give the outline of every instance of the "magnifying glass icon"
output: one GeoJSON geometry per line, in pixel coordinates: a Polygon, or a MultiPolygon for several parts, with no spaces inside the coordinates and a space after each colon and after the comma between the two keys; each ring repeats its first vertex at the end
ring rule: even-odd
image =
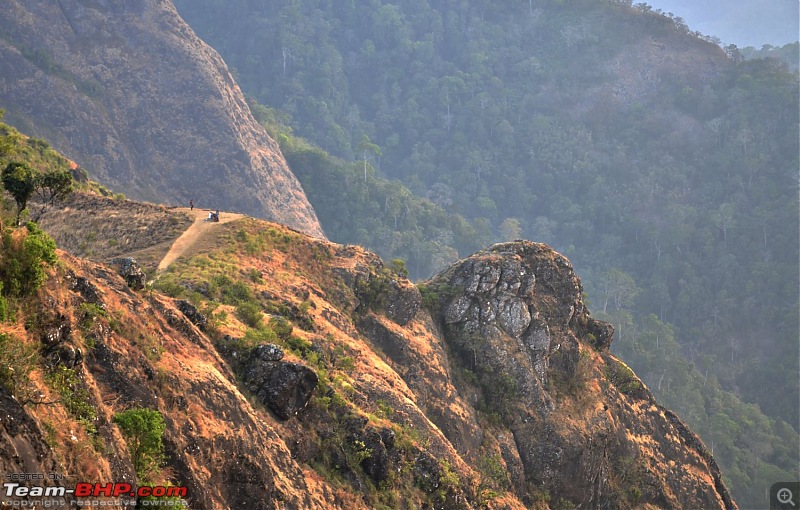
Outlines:
{"type": "Polygon", "coordinates": [[[792,508],[796,506],[793,500],[793,492],[789,489],[784,487],[777,491],[777,499],[779,503],[784,504],[791,504],[792,508]]]}

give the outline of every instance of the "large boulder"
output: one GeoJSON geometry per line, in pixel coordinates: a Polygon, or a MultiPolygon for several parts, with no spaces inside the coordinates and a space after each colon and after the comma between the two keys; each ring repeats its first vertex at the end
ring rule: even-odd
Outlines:
{"type": "Polygon", "coordinates": [[[146,285],[146,275],[138,264],[135,258],[129,257],[111,259],[110,263],[117,271],[119,275],[123,277],[130,288],[134,290],[142,290],[146,285]]]}
{"type": "Polygon", "coordinates": [[[318,376],[313,370],[304,365],[292,362],[282,361],[283,353],[280,348],[271,344],[265,344],[257,347],[253,350],[245,365],[244,381],[248,389],[252,392],[279,417],[283,420],[287,420],[306,407],[318,382],[318,376]]]}
{"type": "Polygon", "coordinates": [[[386,304],[386,315],[397,324],[404,326],[415,317],[422,303],[422,297],[417,287],[413,285],[406,278],[397,278],[389,281],[387,287],[386,304]]]}

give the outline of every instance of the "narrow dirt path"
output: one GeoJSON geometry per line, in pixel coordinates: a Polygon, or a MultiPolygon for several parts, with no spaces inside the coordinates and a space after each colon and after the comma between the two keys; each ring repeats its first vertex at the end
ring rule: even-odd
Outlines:
{"type": "Polygon", "coordinates": [[[193,244],[206,233],[217,226],[242,218],[245,215],[234,213],[220,212],[220,222],[212,222],[207,220],[209,213],[207,210],[199,209],[179,208],[176,210],[187,213],[195,218],[194,223],[187,228],[180,237],[177,238],[159,264],[157,269],[157,273],[161,273],[168,268],[170,264],[189,251],[193,244]]]}

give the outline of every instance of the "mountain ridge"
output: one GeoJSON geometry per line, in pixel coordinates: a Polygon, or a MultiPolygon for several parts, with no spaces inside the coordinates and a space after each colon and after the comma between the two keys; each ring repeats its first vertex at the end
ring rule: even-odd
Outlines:
{"type": "MultiPolygon", "coordinates": [[[[286,238],[279,235],[281,229],[279,229],[274,231],[279,233],[277,234],[271,233],[265,236],[256,232],[250,232],[245,229],[241,236],[243,238],[237,240],[240,241],[250,243],[248,246],[252,246],[254,249],[260,246],[267,241],[264,239],[268,239],[271,244],[278,245],[282,244],[291,246],[293,244],[285,240],[286,238]]],[[[626,385],[629,383],[633,384],[634,380],[628,380],[626,376],[627,372],[623,368],[619,368],[617,364],[611,363],[605,363],[609,368],[607,374],[604,370],[601,377],[608,379],[618,379],[618,382],[622,383],[626,388],[631,389],[626,385]]],[[[729,233],[726,229],[730,228],[729,224],[725,223],[726,219],[725,214],[723,214],[730,210],[725,208],[720,207],[719,212],[719,217],[713,220],[713,221],[725,226],[723,227],[719,227],[721,230],[717,233],[716,237],[720,246],[723,246],[723,242],[727,252],[727,246],[728,240],[727,235],[731,234],[734,229],[729,233]]],[[[185,292],[179,289],[183,288],[186,291],[190,293],[189,295],[196,299],[201,299],[203,298],[198,298],[196,294],[192,294],[192,292],[196,292],[202,295],[200,291],[204,290],[208,290],[208,287],[199,286],[195,289],[192,285],[190,289],[183,285],[187,282],[179,279],[177,282],[174,280],[167,280],[167,284],[171,281],[175,283],[176,287],[169,288],[169,286],[165,284],[164,291],[166,292],[168,288],[170,292],[176,293],[180,293],[185,292]]],[[[375,450],[381,451],[377,443],[383,443],[385,447],[389,443],[384,443],[384,438],[381,438],[380,441],[375,440],[373,433],[378,433],[378,431],[370,429],[363,429],[355,426],[354,430],[356,430],[360,435],[358,440],[364,442],[365,444],[369,441],[374,447],[375,450]]],[[[303,316],[302,306],[304,301],[298,303],[295,299],[291,306],[286,309],[282,310],[286,315],[291,317],[298,325],[303,324],[307,325],[306,321],[303,316]]],[[[374,329],[379,327],[382,324],[385,330],[387,328],[392,331],[393,326],[387,325],[387,321],[381,319],[377,316],[372,316],[372,312],[366,312],[367,318],[362,320],[365,322],[360,322],[363,326],[361,327],[369,327],[374,329]]],[[[405,216],[402,212],[402,209],[399,207],[389,207],[395,204],[391,204],[387,201],[384,207],[386,208],[387,214],[392,214],[388,211],[394,210],[394,223],[396,227],[398,223],[398,218],[401,222],[405,220],[405,216]]],[[[651,204],[643,204],[638,202],[633,204],[633,209],[648,217],[649,218],[656,217],[655,213],[648,209],[651,204]],[[652,214],[652,216],[647,216],[648,214],[652,214]]],[[[246,334],[249,330],[240,320],[239,322],[231,333],[235,333],[235,335],[231,335],[234,341],[238,341],[245,337],[243,337],[238,335],[246,334]]],[[[361,483],[366,479],[359,477],[363,476],[356,465],[356,469],[350,470],[353,472],[348,472],[353,478],[347,482],[350,483],[355,484],[354,487],[361,483]]],[[[371,284],[367,285],[366,288],[358,289],[358,292],[362,292],[367,293],[362,297],[368,298],[372,295],[372,291],[374,291],[382,287],[384,283],[380,283],[383,278],[377,278],[376,289],[371,289],[371,284]]],[[[302,365],[304,357],[308,355],[308,353],[303,354],[304,348],[297,348],[298,353],[287,355],[288,358],[292,360],[292,362],[297,362],[302,365]]],[[[733,135],[726,130],[730,129],[730,126],[725,124],[716,125],[719,130],[720,142],[728,137],[729,134],[733,135]]],[[[745,175],[745,179],[742,182],[741,187],[744,193],[745,187],[752,184],[755,175],[755,181],[758,182],[759,176],[755,174],[750,174],[750,179],[749,183],[745,175]]],[[[693,95],[696,91],[688,90],[685,98],[687,101],[687,105],[692,104],[692,101],[696,101],[698,98],[697,94],[693,95]]],[[[742,142],[742,148],[746,153],[749,146],[751,152],[752,154],[753,149],[751,145],[752,140],[746,137],[741,140],[742,142]]],[[[692,130],[697,128],[701,126],[701,124],[696,124],[693,126],[688,126],[684,124],[680,127],[687,127],[691,129],[688,129],[684,132],[680,130],[678,134],[685,136],[692,132],[692,130]]],[[[354,455],[357,457],[365,454],[366,452],[363,450],[359,450],[353,451],[345,450],[344,454],[349,455],[354,455]]],[[[311,454],[307,451],[304,453],[307,455],[311,455],[307,458],[317,460],[317,457],[314,456],[313,451],[314,444],[309,445],[307,440],[307,442],[303,444],[303,447],[309,446],[311,450],[311,454]]],[[[374,475],[378,476],[381,472],[381,468],[377,467],[373,465],[370,469],[371,474],[367,473],[369,477],[374,475]]],[[[651,251],[657,250],[659,260],[661,260],[662,252],[661,254],[662,246],[657,243],[654,243],[651,251]]],[[[367,174],[366,172],[367,164],[365,161],[364,164],[365,174],[364,179],[364,189],[367,191],[371,191],[368,185],[367,174]]],[[[577,133],[577,140],[587,140],[587,133],[579,130],[575,133],[577,133]]],[[[314,253],[313,257],[324,257],[324,250],[316,249],[309,250],[314,253]]],[[[221,311],[227,311],[231,316],[235,315],[238,316],[239,311],[232,308],[227,308],[221,311]]],[[[598,110],[593,111],[597,116],[596,120],[599,122],[603,120],[603,112],[598,110]]],[[[764,446],[757,444],[756,446],[761,449],[762,452],[766,451],[768,455],[771,447],[770,445],[764,446]]],[[[767,230],[765,226],[763,233],[764,242],[763,240],[765,251],[767,247],[767,230]]],[[[438,477],[440,474],[445,480],[448,479],[448,472],[444,469],[440,469],[438,477]]],[[[648,79],[653,77],[648,78],[648,76],[641,76],[640,82],[644,83],[644,85],[648,85],[648,79]]],[[[286,273],[278,269],[272,269],[280,276],[286,277],[286,273]]],[[[489,415],[489,417],[493,419],[491,410],[484,409],[483,411],[479,410],[479,412],[483,412],[489,415]]],[[[248,275],[247,274],[247,278],[251,280],[253,279],[257,279],[256,273],[252,273],[252,276],[248,275]]],[[[466,431],[470,430],[469,426],[462,429],[461,435],[466,435],[466,431]]],[[[546,499],[545,494],[541,493],[543,494],[533,495],[537,498],[546,499]]],[[[733,361],[733,352],[736,351],[734,344],[731,349],[731,361],[733,361]]],[[[486,172],[486,168],[477,167],[478,175],[482,171],[486,172]]],[[[324,459],[328,462],[333,462],[333,465],[336,465],[336,459],[324,459]]],[[[167,214],[161,219],[173,218],[174,216],[167,214]]],[[[632,345],[636,345],[637,338],[636,340],[635,336],[631,341],[632,345]]],[[[758,71],[758,67],[754,66],[753,68],[755,76],[759,75],[754,71],[758,71]]],[[[679,253],[681,249],[686,249],[686,246],[677,246],[679,253]]],[[[713,240],[716,236],[709,234],[708,239],[713,240]]],[[[108,239],[109,245],[112,240],[119,241],[119,239],[113,238],[115,239],[110,238],[108,239]]],[[[635,102],[630,105],[633,111],[637,105],[636,106],[635,102]]],[[[716,320],[718,316],[714,315],[714,326],[716,329],[716,320]]],[[[650,196],[652,200],[653,193],[653,188],[650,188],[650,196]]],[[[715,382],[712,374],[712,378],[708,381],[713,384],[715,382]]],[[[514,464],[518,468],[522,466],[521,459],[519,464],[514,464]]],[[[358,179],[356,179],[360,181],[360,173],[356,171],[358,179]]],[[[712,279],[713,275],[709,273],[706,277],[712,279]]],[[[590,189],[594,189],[595,188],[590,188],[586,185],[587,183],[580,184],[590,189]]],[[[761,458],[756,458],[756,464],[757,466],[761,458]]],[[[90,242],[87,246],[94,246],[94,242],[90,242]]],[[[664,337],[660,337],[662,342],[666,343],[664,337]]],[[[636,240],[638,241],[639,232],[637,230],[636,235],[637,235],[636,240]]],[[[518,235],[517,236],[513,236],[510,238],[517,238],[523,236],[518,235]]],[[[342,391],[348,391],[346,386],[344,386],[342,391]]],[[[512,454],[510,458],[512,463],[512,465],[514,460],[512,454]]],[[[770,242],[772,242],[772,234],[770,231],[770,242]]],[[[214,289],[214,285],[209,285],[212,291],[214,289]]],[[[669,379],[667,379],[666,386],[669,387],[669,379]]],[[[477,390],[473,390],[471,394],[475,395],[477,390]]],[[[252,270],[257,270],[257,267],[248,268],[252,270]]],[[[579,179],[573,182],[583,183],[579,179]]],[[[635,492],[631,492],[631,497],[635,496],[635,492]]],[[[316,288],[318,289],[323,288],[317,284],[316,288]]],[[[659,379],[658,386],[660,390],[661,384],[659,379]]],[[[456,494],[454,497],[457,499],[461,497],[456,494]]],[[[467,342],[471,339],[465,339],[467,340],[462,340],[462,342],[467,342]]],[[[713,405],[720,405],[716,402],[712,402],[713,405]]],[[[376,408],[380,409],[380,405],[376,404],[376,408]]],[[[665,260],[667,259],[666,250],[665,248],[665,260]]],[[[741,216],[736,220],[742,221],[741,216]]],[[[656,337],[655,341],[658,346],[658,340],[656,337]]],[[[661,216],[665,219],[670,216],[661,216]]],[[[468,365],[469,356],[466,356],[468,365]]],[[[711,444],[713,449],[714,447],[713,440],[711,444]]],[[[227,306],[231,307],[232,305],[228,304],[223,306],[227,306]]],[[[344,461],[353,460],[345,458],[344,461]]],[[[292,238],[292,234],[283,234],[288,235],[292,238]]],[[[655,381],[653,385],[654,389],[656,386],[655,381]]],[[[595,189],[592,193],[598,193],[595,189]]],[[[647,196],[644,192],[641,196],[647,196]]],[[[406,209],[404,213],[408,213],[408,209],[406,209]]],[[[515,231],[512,227],[509,231],[515,231]]],[[[446,236],[444,236],[440,239],[446,239],[446,236]]],[[[175,275],[167,275],[171,278],[175,275]]],[[[231,319],[235,322],[239,319],[231,319]]],[[[524,472],[524,465],[521,472],[525,473],[524,472]]],[[[36,59],[35,55],[30,58],[36,59]]],[[[470,378],[472,376],[465,376],[466,378],[470,378]]],[[[38,60],[47,60],[42,58],[41,58],[38,60]]],[[[206,203],[201,204],[206,207],[206,203]]],[[[216,299],[221,299],[219,295],[216,299]]],[[[705,385],[705,380],[703,380],[703,385],[705,385]]],[[[776,452],[776,457],[778,457],[778,452],[776,452]]],[[[445,495],[445,499],[450,496],[445,495]]],[[[242,276],[241,274],[237,274],[237,276],[242,276]]],[[[291,292],[297,292],[296,289],[291,292]]],[[[445,409],[440,412],[444,413],[445,409]]],[[[157,209],[153,206],[153,210],[157,209]]],[[[759,231],[759,235],[761,235],[761,231],[759,231]]],[[[233,240],[235,241],[238,239],[234,238],[233,240]]],[[[276,257],[281,258],[277,254],[276,257]]],[[[472,349],[472,347],[468,347],[468,349],[472,349]]],[[[362,276],[365,273],[361,272],[362,276]]],[[[82,86],[87,84],[85,82],[82,86]]],[[[241,230],[236,233],[239,234],[241,230]]],[[[284,261],[289,260],[285,258],[284,261]]],[[[702,277],[705,275],[698,275],[702,277]]],[[[391,346],[393,344],[386,344],[391,346]]],[[[504,458],[503,460],[505,463],[506,461],[504,458]]],[[[460,470],[460,463],[458,468],[460,470]]],[[[645,96],[638,96],[641,97],[647,97],[645,96]]],[[[206,202],[204,199],[202,202],[206,202]]],[[[172,221],[171,219],[166,221],[172,221]]],[[[767,260],[765,257],[765,263],[767,260]]],[[[220,275],[221,277],[226,275],[220,275]]],[[[202,283],[201,281],[196,283],[202,283]]],[[[233,352],[236,352],[234,348],[233,352]]],[[[705,95],[706,91],[703,92],[705,95]]],[[[504,126],[498,126],[501,127],[506,127],[504,126]]],[[[235,287],[238,289],[240,287],[235,287]]],[[[474,357],[474,352],[472,354],[474,357]]],[[[353,431],[348,431],[349,433],[353,431]]],[[[299,294],[302,295],[302,292],[299,294]]],[[[630,337],[627,339],[630,340],[630,337]]],[[[311,443],[314,443],[312,440],[311,443]]],[[[505,446],[508,448],[508,445],[505,446]]],[[[340,462],[342,459],[339,459],[340,462]]],[[[714,127],[710,125],[710,123],[709,126],[714,127]]],[[[358,168],[355,170],[359,170],[358,168]]],[[[370,171],[372,170],[370,167],[370,171]]],[[[370,173],[370,177],[372,176],[370,173]]],[[[263,272],[262,277],[263,279],[263,272]]],[[[602,192],[602,186],[601,189],[602,192]]]]}
{"type": "MultiPolygon", "coordinates": [[[[36,361],[17,392],[51,395],[50,370],[70,370],[97,417],[83,422],[59,406],[25,406],[24,429],[32,448],[45,448],[38,463],[59,458],[68,474],[100,481],[136,479],[112,418],[127,408],[155,409],[165,417],[166,466],[173,482],[189,488],[190,508],[277,508],[284,504],[300,508],[396,507],[401,502],[447,508],[555,508],[570,504],[595,508],[676,507],[735,508],[713,460],[698,438],[674,415],[659,406],[638,378],[608,352],[614,329],[590,317],[583,304],[581,284],[566,258],[542,244],[521,241],[495,245],[455,264],[420,289],[361,247],[337,245],[249,217],[210,228],[199,248],[174,262],[154,283],[154,289],[132,292],[113,268],[60,252],[61,262],[32,300],[11,302],[18,312],[14,321],[0,323],[0,333],[26,345],[38,347],[51,365],[36,361]],[[275,378],[274,369],[316,373],[311,393],[292,405],[268,396],[284,384],[297,399],[295,382],[275,378]],[[79,445],[102,441],[104,448],[71,449],[69,443],[35,440],[54,428],[56,437],[71,429],[79,445]],[[38,302],[40,311],[34,321],[26,313],[38,302]],[[82,351],[82,361],[58,353],[82,351]]],[[[102,201],[111,234],[130,223],[123,212],[135,204],[85,195],[78,203],[93,209],[92,201],[102,201]]],[[[83,215],[64,216],[56,209],[63,230],[83,215]]],[[[21,469],[33,460],[21,454],[21,465],[5,464],[2,469],[21,469]]],[[[21,434],[3,422],[8,438],[21,434]]],[[[92,243],[107,243],[100,231],[92,243]]]]}
{"type": "Polygon", "coordinates": [[[44,137],[101,182],[132,197],[174,204],[187,204],[191,198],[204,207],[239,211],[285,223],[320,237],[325,237],[314,212],[275,143],[254,120],[242,94],[219,55],[199,39],[182,20],[171,3],[152,0],[121,3],[107,2],[87,3],[76,0],[30,4],[16,1],[4,3],[0,11],[0,63],[3,72],[0,102],[7,110],[6,120],[33,135],[44,137]]]}
{"type": "MultiPolygon", "coordinates": [[[[13,318],[0,323],[0,341],[12,340],[35,354],[10,381],[1,376],[0,404],[19,418],[0,421],[0,444],[14,455],[0,457],[0,469],[11,472],[56,472],[94,482],[143,481],[116,424],[121,411],[146,408],[164,417],[165,458],[154,478],[187,488],[189,508],[398,508],[408,504],[426,508],[558,508],[571,505],[605,508],[679,507],[736,508],[708,451],[678,417],[658,406],[640,380],[608,352],[614,329],[590,317],[583,303],[581,285],[568,260],[545,245],[523,241],[495,245],[465,259],[419,288],[364,248],[334,244],[257,219],[241,218],[206,231],[204,241],[169,267],[148,290],[133,291],[114,268],[62,252],[40,290],[27,298],[8,298],[13,318]],[[70,405],[56,396],[65,389],[52,374],[69,374],[70,405]],[[47,406],[24,403],[31,394],[55,403],[47,406]],[[301,381],[286,374],[302,374],[314,381],[309,391],[301,381]]],[[[159,207],[83,195],[79,215],[48,211],[66,227],[101,208],[110,225],[91,241],[101,246],[131,223],[124,212],[136,207],[159,207]]],[[[140,221],[164,222],[155,214],[142,216],[140,221]]]]}

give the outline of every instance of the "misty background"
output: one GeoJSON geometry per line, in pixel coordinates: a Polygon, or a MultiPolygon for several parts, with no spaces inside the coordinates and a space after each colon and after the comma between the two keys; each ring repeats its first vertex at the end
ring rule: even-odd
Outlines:
{"type": "Polygon", "coordinates": [[[798,41],[800,1],[794,0],[740,0],[732,2],[721,0],[655,0],[647,2],[654,7],[683,18],[691,30],[697,30],[706,35],[718,37],[724,44],[734,44],[741,48],[749,46],[759,49],[764,45],[781,46],[798,41]]]}

